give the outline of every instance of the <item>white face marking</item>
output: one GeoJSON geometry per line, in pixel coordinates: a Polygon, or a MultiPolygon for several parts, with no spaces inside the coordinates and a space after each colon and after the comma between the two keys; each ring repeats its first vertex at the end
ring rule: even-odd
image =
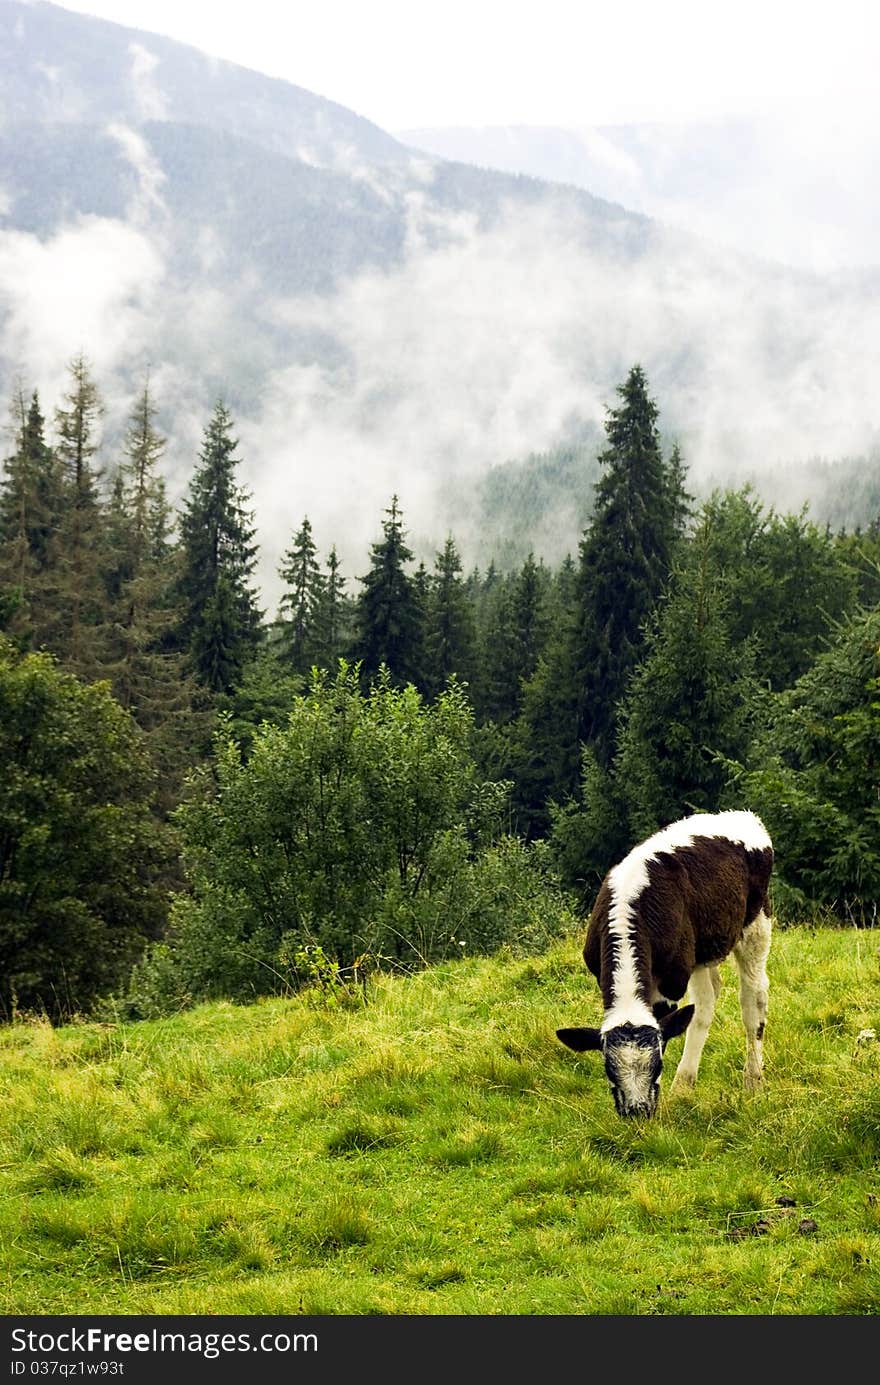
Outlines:
{"type": "Polygon", "coordinates": [[[606,1013],[601,1028],[603,1033],[623,1023],[657,1027],[657,1023],[649,1006],[638,996],[635,953],[632,944],[632,932],[636,922],[635,903],[649,883],[648,862],[657,858],[658,852],[672,852],[692,844],[696,836],[720,838],[740,843],[750,850],[764,850],[771,847],[770,837],[759,818],[749,811],[732,810],[716,814],[696,814],[669,825],[635,847],[609,874],[608,880],[611,893],[608,921],[609,931],[617,942],[617,963],[612,979],[612,1005],[606,1013]]]}
{"type": "Polygon", "coordinates": [[[630,1105],[640,1105],[648,1103],[654,1083],[654,1050],[633,1042],[628,1042],[615,1046],[615,1066],[620,1086],[624,1092],[630,1105]]]}
{"type": "Polygon", "coordinates": [[[662,1066],[662,1047],[660,1037],[656,1029],[641,1031],[640,1037],[631,1036],[632,1030],[610,1032],[604,1045],[606,1074],[611,1085],[618,1114],[624,1117],[650,1117],[655,1111],[659,1093],[659,1082],[662,1066]]]}

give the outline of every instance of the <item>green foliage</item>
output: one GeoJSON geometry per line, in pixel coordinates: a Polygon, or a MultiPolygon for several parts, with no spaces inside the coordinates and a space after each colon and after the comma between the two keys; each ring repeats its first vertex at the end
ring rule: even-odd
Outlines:
{"type": "MultiPolygon", "coordinates": [[[[245,665],[238,684],[230,693],[216,697],[215,707],[217,714],[225,714],[229,732],[241,748],[245,758],[249,753],[257,730],[264,722],[280,726],[287,721],[296,697],[304,693],[308,683],[307,677],[281,669],[275,645],[271,643],[259,649],[254,659],[245,665]]],[[[211,753],[211,740],[205,745],[203,758],[211,753]]]]}
{"type": "Polygon", "coordinates": [[[619,801],[624,805],[630,843],[642,840],[659,828],[694,811],[717,812],[726,778],[717,756],[734,758],[747,751],[759,696],[754,673],[754,645],[748,641],[735,642],[728,628],[726,607],[721,590],[705,567],[692,567],[681,573],[657,609],[644,658],[633,675],[622,709],[617,755],[613,767],[619,801]]]}
{"type": "MultiPolygon", "coordinates": [[[[836,534],[834,542],[836,550],[855,576],[858,604],[868,607],[880,604],[880,519],[876,518],[864,529],[857,527],[853,532],[836,534]]],[[[875,513],[880,514],[880,502],[875,513]]]]}
{"type": "Polygon", "coordinates": [[[766,724],[743,760],[726,764],[731,783],[728,793],[760,812],[773,836],[781,879],[795,900],[829,908],[839,917],[874,923],[880,903],[880,809],[876,796],[880,771],[880,608],[852,614],[839,628],[834,642],[792,688],[774,698],[766,724]]]}
{"type": "Polygon", "coordinates": [[[780,515],[766,510],[749,485],[738,491],[714,492],[701,507],[689,551],[691,558],[716,574],[725,595],[728,627],[735,646],[748,639],[755,642],[761,679],[776,691],[789,686],[812,664],[836,622],[855,605],[858,578],[845,549],[808,518],[806,513],[780,515]]]}
{"type": "Polygon", "coordinates": [[[106,657],[107,611],[102,565],[107,543],[107,522],[99,487],[103,470],[95,463],[100,441],[96,429],[105,410],[87,360],[81,354],[69,363],[69,387],[62,406],[55,407],[55,423],[58,439],[55,451],[60,469],[60,507],[49,551],[50,563],[51,601],[45,602],[45,627],[39,632],[42,640],[76,675],[90,680],[102,676],[106,657]]]}
{"type": "Polygon", "coordinates": [[[566,886],[576,892],[581,913],[588,913],[604,876],[633,844],[628,830],[626,806],[621,797],[618,782],[611,770],[600,765],[592,748],[586,745],[582,750],[579,796],[551,806],[551,824],[548,836],[548,846],[560,878],[566,886]]]}
{"type": "Polygon", "coordinates": [[[5,640],[0,642],[0,1011],[8,1017],[17,1009],[39,1009],[56,1018],[87,1009],[97,997],[126,982],[130,967],[164,923],[165,905],[159,885],[170,856],[170,840],[149,810],[155,779],[136,725],[111,697],[107,684],[82,685],[44,653],[21,655],[5,640]]]}
{"type": "Polygon", "coordinates": [[[167,441],[155,429],[156,408],[146,380],[132,410],[125,436],[124,459],[118,468],[108,514],[108,543],[104,566],[107,614],[103,673],[111,679],[114,698],[130,711],[145,734],[160,778],[160,803],[166,813],[178,802],[183,776],[208,740],[206,694],[196,684],[186,655],[175,647],[175,636],[181,613],[176,587],[179,574],[179,555],[169,542],[170,516],[163,479],[156,471],[167,441]]]}
{"type": "Polygon", "coordinates": [[[545,616],[548,632],[532,671],[522,682],[519,714],[511,736],[512,752],[511,763],[518,828],[531,836],[543,836],[549,831],[553,806],[567,799],[577,784],[580,750],[577,739],[578,714],[575,664],[576,572],[570,560],[562,565],[546,595],[545,616]]]}
{"type": "Polygon", "coordinates": [[[0,588],[4,589],[0,625],[22,643],[29,643],[45,629],[49,615],[47,608],[51,578],[47,576],[62,506],[62,479],[58,459],[45,441],[44,422],[36,389],[28,402],[20,385],[12,404],[15,452],[4,460],[3,476],[0,482],[0,588]]]}
{"type": "Polygon", "coordinates": [[[353,637],[354,601],[346,591],[348,579],[342,575],[340,563],[335,544],[328,554],[326,571],[322,576],[321,588],[315,617],[315,663],[322,667],[333,670],[351,647],[353,637]]]}
{"type": "MultiPolygon", "coordinates": [[[[250,996],[291,985],[288,962],[300,947],[317,946],[344,968],[365,952],[414,966],[448,949],[450,916],[474,918],[475,900],[498,890],[487,882],[499,868],[486,862],[482,876],[473,863],[499,837],[505,787],[479,782],[472,748],[473,718],[463,690],[454,683],[429,705],[411,684],[397,689],[384,672],[365,694],[357,670],[342,663],[335,678],[315,669],[308,693],[295,697],[285,725],[263,724],[254,732],[246,759],[226,717],[216,740],[214,764],[194,776],[190,796],[177,813],[192,892],[174,899],[170,943],[180,971],[174,994],[250,996]]],[[[511,894],[521,887],[522,871],[510,847],[511,894]]],[[[486,936],[499,925],[497,907],[490,922],[474,925],[486,936]]],[[[522,910],[512,914],[512,925],[521,922],[522,910]]]]}

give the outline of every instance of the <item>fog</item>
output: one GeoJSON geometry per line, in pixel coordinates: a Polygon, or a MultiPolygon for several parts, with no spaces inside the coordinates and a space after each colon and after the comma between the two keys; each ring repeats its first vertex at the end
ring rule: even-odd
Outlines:
{"type": "Polygon", "coordinates": [[[457,126],[395,130],[404,143],[441,157],[570,184],[733,249],[796,268],[826,273],[880,265],[877,231],[880,220],[880,184],[874,172],[880,163],[880,125],[875,101],[858,103],[818,92],[814,101],[787,111],[696,121],[677,121],[667,116],[652,122],[602,126],[457,126]]]}
{"type": "MultiPolygon", "coordinates": [[[[466,215],[447,218],[443,248],[429,249],[424,229],[441,215],[428,200],[411,199],[407,258],[398,270],[362,274],[343,282],[331,296],[264,300],[255,319],[244,291],[227,295],[174,284],[164,258],[160,178],[139,143],[117,131],[144,172],[128,223],[93,217],[77,219],[45,242],[21,232],[0,232],[1,352],[49,413],[65,388],[67,362],[82,350],[108,405],[107,433],[117,431],[147,368],[169,442],[166,460],[173,498],[184,491],[215,396],[235,392],[237,370],[258,348],[261,331],[320,332],[336,344],[332,361],[294,359],[267,367],[255,396],[234,412],[243,483],[251,491],[261,549],[260,579],[270,608],[277,598],[276,565],[306,513],[323,556],[335,542],[347,574],[361,575],[392,494],[398,494],[407,527],[424,553],[443,546],[446,518],[438,506],[438,480],[460,476],[462,489],[488,468],[570,441],[586,421],[601,425],[631,364],[642,363],[659,409],[663,435],[679,439],[693,479],[749,468],[770,474],[784,462],[863,453],[879,434],[875,368],[880,351],[880,321],[870,298],[831,290],[817,277],[768,273],[697,242],[663,242],[635,262],[613,248],[601,256],[585,247],[579,223],[541,209],[511,208],[494,229],[482,232],[466,215]],[[205,372],[186,369],[185,355],[203,344],[205,372]],[[140,215],[151,201],[152,223],[140,215]]],[[[468,559],[479,561],[479,534],[455,533],[468,559]]]]}

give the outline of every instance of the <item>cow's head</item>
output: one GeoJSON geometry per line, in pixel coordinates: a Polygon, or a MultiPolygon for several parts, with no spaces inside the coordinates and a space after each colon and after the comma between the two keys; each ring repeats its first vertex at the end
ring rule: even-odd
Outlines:
{"type": "Polygon", "coordinates": [[[654,1025],[621,1024],[602,1030],[595,1028],[563,1028],[555,1031],[561,1042],[575,1051],[601,1050],[608,1079],[618,1114],[623,1117],[650,1117],[654,1115],[658,1101],[664,1051],[668,1040],[684,1032],[693,1017],[694,1005],[687,1005],[662,1016],[654,1025]]]}

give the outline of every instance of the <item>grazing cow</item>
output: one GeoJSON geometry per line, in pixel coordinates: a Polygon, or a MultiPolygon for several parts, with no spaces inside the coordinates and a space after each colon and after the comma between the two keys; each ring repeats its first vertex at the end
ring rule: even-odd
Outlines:
{"type": "Polygon", "coordinates": [[[719,963],[732,953],[738,971],[740,1007],[748,1044],[744,1078],[746,1089],[754,1089],[762,1082],[762,1042],[769,998],[766,965],[771,939],[768,892],[773,860],[772,841],[759,818],[748,811],[698,813],[668,826],[638,845],[608,873],[600,887],[589,922],[582,956],[599,983],[605,1011],[601,1028],[558,1028],[556,1037],[575,1051],[600,1049],[619,1115],[650,1117],[656,1110],[664,1049],[668,1040],[686,1031],[684,1050],[673,1081],[673,1090],[693,1087],[720,988],[719,963]],[[689,988],[691,1003],[679,1009],[677,1003],[689,988]]]}

